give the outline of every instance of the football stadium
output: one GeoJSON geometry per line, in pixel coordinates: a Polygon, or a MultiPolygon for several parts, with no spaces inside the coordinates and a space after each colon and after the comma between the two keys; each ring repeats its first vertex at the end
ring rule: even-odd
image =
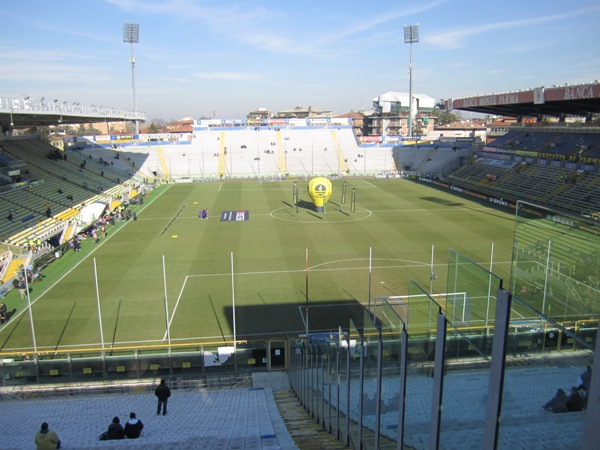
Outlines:
{"type": "MultiPolygon", "coordinates": [[[[25,395],[63,389],[69,393],[96,389],[139,392],[148,380],[167,378],[185,388],[206,389],[243,385],[259,373],[287,372],[293,391],[312,417],[343,444],[356,448],[361,441],[369,448],[420,448],[436,436],[443,447],[468,438],[475,448],[490,438],[486,426],[493,389],[498,389],[497,408],[525,395],[537,406],[550,392],[519,392],[520,383],[535,384],[540,377],[561,386],[593,361],[598,323],[600,202],[599,133],[547,128],[512,131],[485,145],[467,139],[386,146],[360,146],[347,120],[301,127],[279,120],[257,126],[197,121],[192,134],[174,141],[145,141],[146,137],[80,139],[60,150],[34,136],[6,137],[1,142],[7,190],[2,193],[3,279],[5,318],[1,332],[3,385],[25,395]],[[489,394],[487,403],[473,398],[468,419],[442,418],[441,402],[451,402],[467,379],[489,394]]],[[[584,429],[582,414],[592,414],[591,404],[584,413],[542,419],[564,445],[577,447],[582,439],[564,435],[563,427],[584,429]]],[[[501,442],[521,442],[523,423],[511,411],[496,434],[501,442]]]]}
{"type": "MultiPolygon", "coordinates": [[[[87,429],[86,420],[153,410],[155,385],[163,378],[172,389],[168,432],[160,429],[159,417],[148,417],[144,436],[126,445],[141,448],[335,448],[373,449],[544,448],[596,448],[600,405],[597,337],[600,313],[600,128],[591,122],[600,111],[599,82],[445,100],[441,108],[519,118],[519,123],[495,137],[433,135],[429,111],[398,105],[380,111],[379,125],[395,132],[369,138],[357,131],[356,119],[331,116],[191,120],[188,131],[111,133],[48,140],[33,131],[36,127],[118,121],[144,122],[144,114],[97,107],[56,108],[56,103],[0,97],[0,227],[1,247],[0,366],[3,415],[15,430],[36,429],[43,417],[72,413],[74,429],[87,429]],[[547,403],[558,389],[574,386],[563,413],[547,403]],[[306,427],[298,430],[288,415],[297,404],[306,427]],[[552,124],[522,118],[557,117],[552,124]],[[576,126],[566,124],[565,117],[583,117],[576,126]],[[409,133],[415,120],[422,134],[409,133]]],[[[66,448],[116,447],[125,442],[97,443],[97,437],[63,431],[66,448]]],[[[5,448],[21,448],[32,440],[15,436],[5,448]]]]}

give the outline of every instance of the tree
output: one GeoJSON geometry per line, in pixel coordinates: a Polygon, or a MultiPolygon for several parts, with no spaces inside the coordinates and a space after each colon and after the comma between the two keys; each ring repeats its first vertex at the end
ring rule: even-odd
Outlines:
{"type": "Polygon", "coordinates": [[[49,140],[49,138],[50,132],[47,126],[38,126],[37,129],[37,133],[42,141],[48,142],[49,140]]]}
{"type": "Polygon", "coordinates": [[[101,131],[93,127],[94,126],[90,123],[89,122],[87,130],[85,130],[85,135],[98,135],[102,134],[101,131]]]}
{"type": "Polygon", "coordinates": [[[413,136],[422,136],[423,134],[423,125],[422,120],[416,120],[415,123],[413,132],[413,136]]]}
{"type": "Polygon", "coordinates": [[[156,133],[165,132],[166,130],[166,121],[163,119],[161,119],[156,118],[151,120],[148,126],[148,132],[151,133],[156,133]]]}
{"type": "Polygon", "coordinates": [[[443,103],[439,102],[435,106],[431,114],[436,118],[436,126],[445,125],[461,120],[459,115],[449,111],[446,109],[443,103]]]}
{"type": "Polygon", "coordinates": [[[154,122],[150,123],[147,129],[148,133],[155,134],[153,133],[158,133],[160,130],[159,126],[155,123],[154,122]]]}

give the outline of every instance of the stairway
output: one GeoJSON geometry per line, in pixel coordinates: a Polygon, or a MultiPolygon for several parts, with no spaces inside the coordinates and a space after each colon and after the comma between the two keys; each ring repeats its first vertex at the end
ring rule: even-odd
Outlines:
{"type": "Polygon", "coordinates": [[[293,391],[289,390],[279,390],[273,392],[278,409],[289,433],[300,450],[337,450],[346,448],[342,442],[337,440],[330,434],[325,431],[307,412],[300,404],[293,391]]]}

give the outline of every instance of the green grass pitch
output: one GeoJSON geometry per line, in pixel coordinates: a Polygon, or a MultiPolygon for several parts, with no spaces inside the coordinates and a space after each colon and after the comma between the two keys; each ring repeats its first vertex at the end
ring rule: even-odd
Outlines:
{"type": "Polygon", "coordinates": [[[293,182],[236,182],[166,185],[154,190],[137,209],[137,219],[117,224],[99,244],[85,239],[80,253],[67,252],[44,270],[45,277],[31,287],[33,334],[25,302],[13,291],[4,300],[14,315],[0,332],[1,352],[30,351],[34,341],[39,351],[100,346],[101,336],[106,346],[140,346],[166,343],[167,308],[171,343],[231,341],[234,333],[233,306],[235,298],[235,330],[238,339],[248,340],[270,336],[295,335],[305,330],[306,256],[308,252],[309,327],[311,331],[336,330],[339,325],[347,328],[350,318],[361,318],[369,297],[369,251],[372,247],[371,297],[407,294],[409,278],[428,290],[432,248],[437,279],[433,283],[433,292],[444,293],[448,250],[453,248],[484,267],[489,267],[492,241],[494,245],[494,272],[508,280],[515,215],[407,180],[346,179],[346,203],[341,203],[343,180],[333,181],[333,193],[324,214],[302,207],[311,201],[306,190],[308,181],[298,181],[300,208],[292,204],[293,182]],[[220,221],[222,211],[249,211],[248,221],[220,221]],[[351,189],[356,188],[356,211],[351,213],[351,189]],[[197,213],[203,208],[209,209],[209,220],[200,220],[197,213]],[[98,303],[101,311],[102,336],[99,327],[98,303]]]}

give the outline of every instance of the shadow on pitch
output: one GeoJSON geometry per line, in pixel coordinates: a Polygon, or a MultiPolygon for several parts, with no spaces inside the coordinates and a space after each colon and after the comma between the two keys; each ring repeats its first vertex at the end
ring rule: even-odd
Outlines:
{"type": "MultiPolygon", "coordinates": [[[[115,343],[116,335],[118,327],[120,312],[122,301],[122,299],[119,299],[114,329],[112,338],[111,343],[111,347],[114,347],[115,343]]],[[[110,352],[110,356],[112,356],[112,352],[110,352]]]]}
{"type": "MultiPolygon", "coordinates": [[[[6,338],[0,347],[0,351],[1,349],[2,351],[10,340],[12,336],[15,331],[19,326],[21,322],[24,318],[26,314],[21,314],[23,315],[19,316],[16,323],[6,337],[6,338]]],[[[11,317],[15,314],[16,314],[17,310],[15,307],[12,311],[8,312],[7,313],[7,319],[4,326],[9,322],[11,317]]]]}
{"type": "Polygon", "coordinates": [[[68,325],[75,309],[77,302],[78,301],[74,301],[70,311],[68,315],[62,330],[58,338],[57,342],[55,346],[56,351],[59,347],[68,325]]]}
{"type": "MultiPolygon", "coordinates": [[[[260,302],[256,302],[252,305],[236,305],[236,331],[238,339],[255,339],[260,336],[304,334],[306,330],[306,302],[285,303],[278,299],[262,293],[257,293],[260,302]]],[[[365,309],[360,303],[353,299],[331,299],[333,300],[314,302],[309,300],[308,307],[309,333],[320,333],[338,330],[340,326],[347,329],[351,319],[358,327],[362,327],[365,315],[365,309]]],[[[232,322],[228,325],[233,329],[233,310],[231,306],[225,306],[222,314],[232,322]]]]}
{"type": "Polygon", "coordinates": [[[220,320],[218,319],[219,317],[217,314],[215,306],[212,298],[211,295],[208,295],[209,300],[213,313],[218,325],[220,333],[223,339],[225,340],[225,338],[222,326],[220,320]]]}

